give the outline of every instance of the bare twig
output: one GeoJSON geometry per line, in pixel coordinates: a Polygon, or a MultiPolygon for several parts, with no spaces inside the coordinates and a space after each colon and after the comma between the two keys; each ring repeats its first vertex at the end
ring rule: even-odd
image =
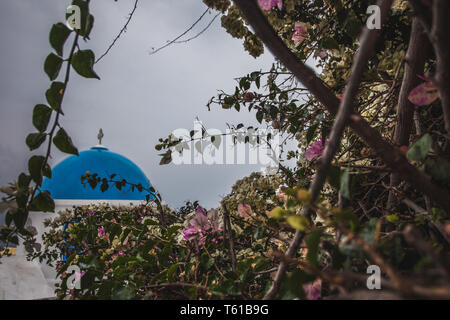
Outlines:
{"type": "MultiPolygon", "coordinates": [[[[413,103],[409,101],[408,97],[411,90],[419,84],[420,80],[417,75],[423,74],[425,62],[427,56],[429,43],[425,34],[422,26],[417,17],[413,19],[411,34],[407,53],[405,58],[406,62],[404,75],[398,101],[397,116],[397,120],[395,128],[394,139],[395,143],[400,146],[403,145],[409,146],[410,135],[413,127],[413,118],[415,107],[413,103]]],[[[401,180],[398,173],[393,173],[390,178],[390,186],[397,187],[401,180]]],[[[394,192],[389,193],[387,208],[392,208],[394,201],[394,192]]]]}
{"type": "Polygon", "coordinates": [[[445,148],[447,152],[450,151],[450,44],[449,40],[450,28],[450,20],[448,16],[450,13],[450,1],[446,0],[434,0],[433,5],[433,23],[430,38],[436,53],[436,70],[435,81],[440,93],[440,97],[443,111],[447,142],[445,148]]]}
{"type": "Polygon", "coordinates": [[[428,242],[424,240],[418,229],[411,225],[408,225],[403,232],[404,237],[407,242],[413,245],[418,249],[420,253],[428,256],[432,258],[436,265],[444,276],[449,276],[450,272],[446,262],[436,251],[434,247],[428,242]]]}
{"type": "Polygon", "coordinates": [[[237,262],[234,249],[234,243],[230,218],[229,212],[225,205],[222,205],[225,233],[228,240],[229,246],[229,252],[232,264],[232,269],[235,273],[237,271],[236,266],[237,262]]]}
{"type": "Polygon", "coordinates": [[[115,44],[122,34],[122,33],[126,31],[127,27],[131,20],[137,8],[138,2],[140,0],[135,0],[134,7],[127,20],[125,24],[111,44],[108,48],[95,62],[96,63],[97,63],[105,56],[106,56],[115,44]]]}
{"type": "MultiPolygon", "coordinates": [[[[190,27],[181,34],[166,44],[158,48],[153,50],[150,54],[151,55],[155,54],[160,51],[173,44],[178,42],[179,40],[180,39],[195,27],[204,17],[209,11],[211,9],[207,8],[203,13],[190,27]]],[[[212,20],[209,25],[208,25],[206,29],[202,30],[200,34],[204,32],[212,23],[212,20]]],[[[195,39],[198,35],[194,37],[195,39]]],[[[214,21],[215,17],[213,20],[214,21]]]]}

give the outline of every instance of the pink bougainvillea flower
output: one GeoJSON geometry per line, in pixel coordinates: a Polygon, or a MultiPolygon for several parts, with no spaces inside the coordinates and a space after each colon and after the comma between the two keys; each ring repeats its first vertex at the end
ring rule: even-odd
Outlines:
{"type": "Polygon", "coordinates": [[[105,234],[105,232],[104,227],[100,227],[99,229],[98,227],[98,235],[99,237],[103,237],[105,234]]]}
{"type": "Polygon", "coordinates": [[[323,145],[321,140],[317,141],[316,141],[310,145],[307,149],[305,153],[305,156],[308,161],[311,161],[317,157],[322,155],[322,154],[324,150],[324,145],[323,145]]]}
{"type": "Polygon", "coordinates": [[[190,224],[199,230],[202,230],[208,223],[208,219],[206,211],[200,206],[198,206],[196,210],[196,214],[194,218],[190,220],[190,224]]]}
{"type": "Polygon", "coordinates": [[[79,273],[77,272],[76,271],[75,276],[76,280],[80,280],[85,274],[86,272],[79,273]]]}
{"type": "Polygon", "coordinates": [[[287,196],[284,192],[284,188],[281,188],[279,192],[277,193],[277,197],[282,201],[284,202],[287,201],[287,196]]]}
{"type": "Polygon", "coordinates": [[[220,230],[219,227],[219,217],[218,212],[214,209],[212,209],[208,211],[207,216],[208,220],[208,224],[206,226],[207,230],[211,229],[211,232],[214,233],[218,232],[220,230]]]}
{"type": "Polygon", "coordinates": [[[282,10],[282,6],[283,2],[282,0],[258,0],[258,2],[260,6],[263,10],[270,10],[276,6],[280,9],[278,10],[282,10]]]}
{"type": "Polygon", "coordinates": [[[199,206],[201,205],[197,206],[196,211],[197,214],[201,214],[205,216],[207,215],[207,213],[205,209],[201,206],[199,206]]]}
{"type": "Polygon", "coordinates": [[[317,279],[317,280],[311,283],[305,284],[303,286],[304,291],[305,291],[307,301],[308,300],[317,300],[320,298],[321,294],[322,283],[321,279],[317,279]]]}
{"type": "Polygon", "coordinates": [[[254,100],[255,96],[256,95],[252,92],[247,92],[243,94],[243,100],[246,102],[252,102],[254,100]]]}
{"type": "Polygon", "coordinates": [[[238,207],[238,212],[241,217],[244,218],[250,217],[253,213],[251,206],[246,204],[239,204],[238,207]]]}
{"type": "Polygon", "coordinates": [[[197,228],[191,225],[189,225],[183,230],[183,234],[184,238],[188,241],[190,241],[197,237],[197,236],[199,232],[197,228]]]}
{"type": "Polygon", "coordinates": [[[205,209],[200,206],[197,206],[195,217],[190,220],[188,225],[183,231],[183,235],[186,240],[189,241],[197,239],[200,246],[203,246],[206,240],[206,235],[209,234],[213,235],[222,231],[219,227],[219,216],[217,210],[211,209],[207,213],[205,209]]]}
{"type": "Polygon", "coordinates": [[[427,82],[421,84],[415,88],[411,91],[408,97],[409,101],[418,106],[423,106],[428,105],[432,103],[440,97],[440,94],[438,89],[434,84],[430,78],[418,75],[419,78],[427,82]]]}
{"type": "Polygon", "coordinates": [[[328,56],[327,55],[328,53],[326,49],[321,49],[323,50],[316,50],[314,53],[314,58],[318,58],[318,57],[323,59],[328,56]]]}
{"type": "Polygon", "coordinates": [[[307,37],[307,25],[303,22],[295,22],[294,28],[294,32],[292,38],[296,47],[307,37]]]}

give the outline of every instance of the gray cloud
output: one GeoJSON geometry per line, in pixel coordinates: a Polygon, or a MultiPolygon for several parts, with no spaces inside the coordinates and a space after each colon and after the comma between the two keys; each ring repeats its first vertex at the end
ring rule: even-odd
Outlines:
{"type": "MultiPolygon", "coordinates": [[[[154,55],[149,55],[151,48],[162,45],[182,32],[195,21],[206,8],[200,0],[180,1],[154,0],[150,1],[140,1],[138,9],[126,32],[113,49],[95,68],[102,80],[83,79],[73,72],[63,107],[65,115],[60,122],[71,135],[79,150],[84,150],[97,143],[96,134],[101,126],[105,133],[104,143],[111,150],[125,155],[139,165],[162,194],[165,201],[173,207],[180,206],[184,200],[199,200],[207,207],[217,206],[220,196],[229,192],[233,183],[239,178],[259,169],[259,166],[241,165],[212,166],[176,165],[159,166],[160,157],[154,147],[160,137],[165,137],[176,128],[192,129],[194,117],[198,116],[208,128],[226,129],[225,122],[255,124],[254,115],[245,111],[239,113],[218,109],[208,112],[204,104],[220,89],[232,91],[235,85],[234,78],[256,70],[269,68],[273,58],[267,53],[262,58],[254,59],[244,52],[241,41],[232,38],[221,28],[219,18],[206,33],[192,42],[172,46],[154,55]]],[[[26,135],[34,130],[30,121],[34,104],[46,102],[44,94],[50,83],[42,68],[43,61],[51,49],[47,38],[52,24],[62,20],[69,1],[41,0],[5,0],[0,2],[0,38],[2,42],[2,50],[0,62],[0,136],[0,184],[5,185],[26,168],[26,160],[30,154],[24,142],[26,135]]],[[[116,2],[110,1],[92,1],[92,8],[96,21],[90,42],[80,44],[82,48],[92,48],[98,57],[105,50],[124,24],[134,0],[116,2]]],[[[51,163],[55,164],[66,156],[55,149],[51,163]]],[[[196,30],[200,30],[213,15],[209,16],[196,30]]]]}

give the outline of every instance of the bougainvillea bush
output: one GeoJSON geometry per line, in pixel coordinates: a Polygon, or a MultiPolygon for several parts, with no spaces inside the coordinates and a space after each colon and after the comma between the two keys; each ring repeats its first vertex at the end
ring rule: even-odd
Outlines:
{"type": "MultiPolygon", "coordinates": [[[[204,299],[223,298],[264,299],[401,298],[450,298],[449,254],[450,250],[450,64],[448,35],[450,31],[450,0],[202,0],[208,7],[219,12],[222,26],[230,35],[242,41],[244,49],[255,59],[269,49],[275,59],[270,70],[258,70],[238,78],[233,92],[221,91],[206,104],[211,113],[218,107],[234,112],[252,112],[261,126],[277,130],[284,136],[276,175],[253,174],[238,181],[215,209],[207,210],[194,201],[174,212],[156,201],[156,207],[120,208],[101,207],[79,208],[53,222],[54,231],[47,233],[43,252],[34,246],[32,233],[25,227],[29,211],[54,211],[55,205],[49,193],[40,189],[44,176],[52,176],[48,162],[53,144],[64,153],[79,154],[68,134],[60,125],[61,107],[72,69],[85,78],[99,78],[93,69],[95,59],[92,51],[79,49],[78,38],[88,39],[95,17],[89,12],[89,1],[74,0],[82,9],[82,28],[72,32],[61,23],[53,25],[49,41],[54,51],[46,60],[45,71],[52,82],[46,96],[49,106],[38,104],[33,111],[33,123],[38,132],[31,133],[25,140],[31,151],[37,149],[47,140],[48,145],[43,154],[30,156],[28,172],[21,173],[5,199],[7,225],[0,228],[0,237],[5,243],[18,241],[18,235],[26,239],[33,256],[57,264],[63,279],[69,264],[79,264],[82,288],[71,291],[61,286],[59,296],[77,298],[181,298],[204,299]],[[63,58],[62,48],[68,38],[73,40],[71,52],[63,58]],[[64,83],[55,81],[63,64],[67,68],[64,83]]],[[[161,165],[172,163],[172,153],[182,151],[193,139],[186,141],[172,135],[161,139],[154,149],[161,152],[161,165]]],[[[91,187],[121,187],[125,182],[92,175],[91,187]]],[[[203,128],[201,135],[204,144],[217,144],[219,139],[203,128]]],[[[256,128],[240,123],[229,127],[248,132],[256,128]]],[[[253,140],[247,136],[241,140],[246,144],[253,140]]]]}

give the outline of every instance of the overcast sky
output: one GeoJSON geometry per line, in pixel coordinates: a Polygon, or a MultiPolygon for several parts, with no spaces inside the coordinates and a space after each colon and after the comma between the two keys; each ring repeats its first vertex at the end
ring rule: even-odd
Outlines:
{"type": "MultiPolygon", "coordinates": [[[[101,126],[105,135],[103,142],[110,150],[127,156],[143,170],[171,207],[180,207],[185,200],[198,200],[206,207],[216,207],[222,195],[227,194],[236,180],[260,169],[260,165],[159,165],[160,157],[154,147],[160,137],[167,137],[172,130],[179,128],[193,129],[193,120],[198,116],[207,128],[215,128],[225,131],[227,123],[256,124],[254,114],[245,111],[241,113],[214,108],[209,113],[205,103],[220,89],[233,92],[235,78],[256,70],[269,69],[273,59],[269,52],[256,60],[244,52],[241,40],[234,39],[221,28],[218,18],[209,30],[197,39],[186,44],[173,45],[154,55],[149,54],[153,47],[159,47],[183,32],[203,13],[206,7],[200,0],[141,0],[127,31],[112,50],[95,68],[101,80],[81,78],[73,71],[63,105],[65,115],[60,121],[80,151],[97,144],[97,132],[101,126]]],[[[0,0],[0,35],[1,45],[0,78],[0,184],[5,185],[26,168],[26,162],[30,155],[24,141],[27,134],[35,131],[31,122],[32,108],[39,103],[46,103],[45,92],[51,83],[43,70],[43,62],[51,50],[47,35],[53,23],[62,22],[69,0],[0,0]]],[[[91,10],[96,19],[90,42],[80,44],[82,49],[92,49],[98,56],[103,53],[120,30],[133,6],[135,0],[103,1],[92,1],[91,10]]],[[[192,31],[191,36],[202,29],[213,18],[211,13],[192,31]]],[[[56,164],[67,156],[54,149],[51,164],[56,164]]],[[[41,148],[37,153],[45,152],[41,148]]]]}

